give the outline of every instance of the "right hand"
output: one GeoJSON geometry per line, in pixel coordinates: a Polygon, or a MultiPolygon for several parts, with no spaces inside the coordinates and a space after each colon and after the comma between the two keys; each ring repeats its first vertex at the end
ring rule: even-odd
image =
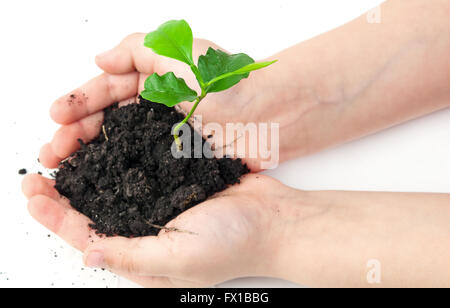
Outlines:
{"type": "MultiPolygon", "coordinates": [[[[67,199],[61,197],[54,187],[54,180],[47,179],[39,175],[33,174],[25,177],[22,186],[25,196],[29,199],[28,208],[31,215],[39,222],[75,248],[84,252],[86,266],[108,269],[146,287],[206,287],[238,277],[259,276],[277,277],[282,266],[279,262],[278,258],[284,244],[284,235],[290,234],[287,228],[290,224],[285,218],[284,212],[290,211],[292,200],[298,198],[299,192],[294,190],[267,176],[251,174],[243,176],[241,184],[232,186],[204,202],[184,212],[167,224],[166,228],[175,228],[179,231],[162,230],[159,235],[133,238],[99,236],[89,226],[92,222],[89,218],[71,208],[67,199]]],[[[293,215],[287,215],[291,220],[293,215]]]]}

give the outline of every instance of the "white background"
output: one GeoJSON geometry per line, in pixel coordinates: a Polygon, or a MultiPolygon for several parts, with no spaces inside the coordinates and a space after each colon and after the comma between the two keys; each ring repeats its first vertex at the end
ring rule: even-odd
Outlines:
{"type": "MultiPolygon", "coordinates": [[[[262,58],[345,23],[377,5],[380,0],[336,0],[208,1],[130,1],[0,1],[0,73],[1,103],[0,122],[1,128],[0,261],[0,287],[22,286],[27,287],[77,287],[134,286],[130,282],[116,277],[110,273],[83,268],[80,254],[69,247],[30,218],[26,209],[26,199],[22,196],[20,188],[21,177],[16,172],[24,167],[32,172],[43,171],[36,161],[41,144],[50,140],[57,126],[50,121],[48,110],[53,100],[80,85],[100,72],[94,64],[94,55],[115,46],[125,35],[135,32],[149,32],[166,20],[185,18],[191,25],[195,36],[210,39],[232,52],[245,52],[257,59],[262,58]]],[[[305,189],[373,190],[396,191],[450,192],[450,109],[426,117],[315,155],[289,162],[268,173],[290,186],[305,189]]],[[[294,286],[290,283],[271,279],[247,278],[222,284],[222,286],[294,286]]]]}

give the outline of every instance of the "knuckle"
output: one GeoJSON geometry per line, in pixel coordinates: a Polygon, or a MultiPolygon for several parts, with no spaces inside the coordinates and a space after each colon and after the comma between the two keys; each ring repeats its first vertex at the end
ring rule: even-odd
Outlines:
{"type": "Polygon", "coordinates": [[[121,253],[120,257],[119,258],[119,263],[118,265],[120,269],[128,273],[138,273],[138,268],[135,262],[134,258],[131,254],[125,253],[121,253]]]}
{"type": "Polygon", "coordinates": [[[125,251],[121,251],[120,253],[119,264],[118,263],[119,268],[128,273],[135,274],[143,274],[145,273],[141,273],[142,267],[139,263],[139,259],[134,252],[140,248],[141,240],[141,238],[136,238],[128,242],[128,249],[125,251]]]}
{"type": "Polygon", "coordinates": [[[117,97],[116,93],[116,89],[115,84],[113,81],[113,76],[108,74],[103,75],[105,76],[106,91],[108,94],[110,99],[114,101],[115,101],[117,97]]]}
{"type": "Polygon", "coordinates": [[[208,45],[206,44],[211,44],[212,42],[208,40],[200,38],[194,38],[194,42],[198,44],[203,44],[208,45]]]}
{"type": "Polygon", "coordinates": [[[207,52],[205,51],[210,47],[214,48],[215,49],[224,49],[222,48],[221,48],[213,42],[209,40],[199,38],[195,38],[197,39],[194,39],[194,44],[197,48],[203,52],[207,52]]]}

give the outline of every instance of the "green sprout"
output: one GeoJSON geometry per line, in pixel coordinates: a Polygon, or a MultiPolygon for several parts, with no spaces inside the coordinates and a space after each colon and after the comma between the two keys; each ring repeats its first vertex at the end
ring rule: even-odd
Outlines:
{"type": "Polygon", "coordinates": [[[266,67],[277,61],[255,63],[253,59],[247,55],[242,53],[230,55],[220,50],[216,50],[210,47],[205,55],[201,55],[198,60],[198,66],[194,63],[192,55],[193,41],[192,31],[188,23],[184,20],[172,20],[163,24],[156,30],[146,35],[144,45],[152,50],[157,54],[178,60],[187,64],[195,76],[201,90],[200,94],[188,87],[184,79],[176,77],[172,71],[161,76],[155,73],[148,77],[145,82],[145,89],[140,93],[144,99],[171,107],[185,101],[194,102],[193,107],[184,120],[175,127],[173,133],[178,151],[182,148],[179,138],[179,131],[183,125],[187,123],[199,104],[208,93],[219,92],[226,90],[237,84],[243,79],[248,77],[250,72],[266,67]]]}

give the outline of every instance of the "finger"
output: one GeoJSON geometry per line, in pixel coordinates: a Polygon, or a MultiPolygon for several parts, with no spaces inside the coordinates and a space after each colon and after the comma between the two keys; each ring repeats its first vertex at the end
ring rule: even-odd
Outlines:
{"type": "Polygon", "coordinates": [[[63,205],[63,204],[43,195],[35,195],[29,200],[28,207],[31,216],[51,231],[66,241],[67,243],[75,248],[83,251],[91,242],[94,242],[99,239],[90,228],[88,224],[92,223],[87,217],[76,211],[63,205]]]}
{"type": "Polygon", "coordinates": [[[57,130],[51,142],[51,148],[56,157],[66,158],[80,147],[78,140],[79,139],[86,143],[98,136],[103,122],[103,112],[98,112],[69,125],[64,125],[57,130]]]}
{"type": "Polygon", "coordinates": [[[92,267],[107,268],[111,270],[126,273],[131,275],[146,276],[163,276],[168,275],[171,271],[171,267],[176,257],[171,256],[170,252],[166,246],[162,244],[160,238],[153,236],[151,237],[146,237],[129,239],[121,237],[106,238],[88,247],[84,255],[84,261],[87,266],[92,267]]]}
{"type": "Polygon", "coordinates": [[[132,275],[131,276],[121,272],[115,272],[117,275],[122,276],[139,284],[147,288],[189,288],[210,287],[207,285],[190,281],[171,278],[172,277],[144,277],[140,276],[132,275]]]}
{"type": "Polygon", "coordinates": [[[139,75],[137,72],[121,75],[111,75],[105,73],[91,80],[84,85],[59,99],[53,103],[50,112],[52,119],[56,122],[62,124],[69,124],[74,122],[99,111],[112,104],[136,95],[137,91],[139,75]]]}
{"type": "Polygon", "coordinates": [[[175,285],[172,281],[172,280],[167,277],[153,277],[155,276],[147,277],[135,275],[130,275],[130,274],[118,271],[111,271],[114,273],[119,276],[123,277],[136,283],[146,288],[173,288],[177,286],[179,284],[175,285]]]}
{"type": "Polygon", "coordinates": [[[120,102],[119,101],[118,107],[120,108],[128,105],[131,104],[137,103],[138,99],[137,100],[137,96],[133,96],[133,97],[127,99],[120,102]]]}
{"type": "Polygon", "coordinates": [[[39,160],[44,167],[52,169],[58,167],[59,163],[62,159],[62,158],[56,155],[53,151],[52,147],[50,143],[43,145],[40,151],[39,158],[39,160]]]}
{"type": "MultiPolygon", "coordinates": [[[[46,196],[40,195],[36,195],[29,200],[28,208],[30,213],[37,221],[62,238],[72,246],[77,249],[83,251],[88,245],[100,240],[100,239],[88,226],[91,222],[88,218],[77,212],[46,196]]],[[[176,280],[177,284],[175,285],[172,280],[166,277],[144,277],[117,270],[116,273],[146,287],[155,287],[159,288],[174,287],[178,285],[193,286],[193,283],[185,282],[176,280]]],[[[50,184],[52,180],[41,178],[37,180],[41,182],[48,182],[45,184],[50,184]]],[[[28,176],[30,181],[38,177],[28,176]]]]}
{"type": "MultiPolygon", "coordinates": [[[[56,201],[46,196],[38,195],[31,198],[28,205],[29,212],[37,221],[62,238],[69,244],[75,248],[82,251],[100,239],[88,226],[91,222],[88,218],[72,209],[68,208],[56,201]]],[[[119,270],[112,270],[116,273],[146,287],[158,287],[193,286],[197,284],[186,281],[174,280],[165,277],[143,277],[139,275],[133,275],[127,271],[119,270]]],[[[43,178],[39,180],[43,181],[43,178]]]]}
{"type": "Polygon", "coordinates": [[[138,93],[140,93],[144,90],[145,86],[145,82],[147,77],[147,75],[143,73],[140,73],[140,76],[138,86],[138,93]]]}
{"type": "Polygon", "coordinates": [[[22,183],[22,190],[25,196],[29,199],[36,195],[44,195],[53,199],[56,200],[60,199],[58,192],[54,189],[55,182],[54,180],[48,179],[40,175],[36,174],[29,174],[23,178],[22,183]]]}
{"type": "MultiPolygon", "coordinates": [[[[79,138],[85,143],[87,143],[99,135],[103,124],[104,112],[98,112],[81,120],[68,125],[64,125],[58,129],[53,138],[51,144],[51,154],[49,149],[45,149],[46,152],[44,160],[46,164],[50,164],[54,168],[56,168],[61,160],[67,157],[80,148],[80,144],[78,140],[79,138]]],[[[136,103],[136,97],[134,96],[125,100],[124,100],[119,103],[119,107],[125,106],[132,103],[136,103]]]]}
{"type": "Polygon", "coordinates": [[[106,72],[112,74],[120,74],[129,73],[137,70],[140,72],[149,74],[153,73],[153,66],[155,55],[150,49],[144,46],[144,42],[145,34],[141,33],[135,33],[127,37],[116,47],[111,50],[101,54],[96,57],[96,62],[99,67],[106,72]]]}
{"type": "Polygon", "coordinates": [[[65,207],[72,208],[68,199],[64,197],[59,194],[55,187],[55,180],[49,179],[37,174],[32,174],[25,176],[22,182],[22,189],[27,198],[30,199],[36,195],[43,195],[48,197],[58,202],[65,207]]]}

